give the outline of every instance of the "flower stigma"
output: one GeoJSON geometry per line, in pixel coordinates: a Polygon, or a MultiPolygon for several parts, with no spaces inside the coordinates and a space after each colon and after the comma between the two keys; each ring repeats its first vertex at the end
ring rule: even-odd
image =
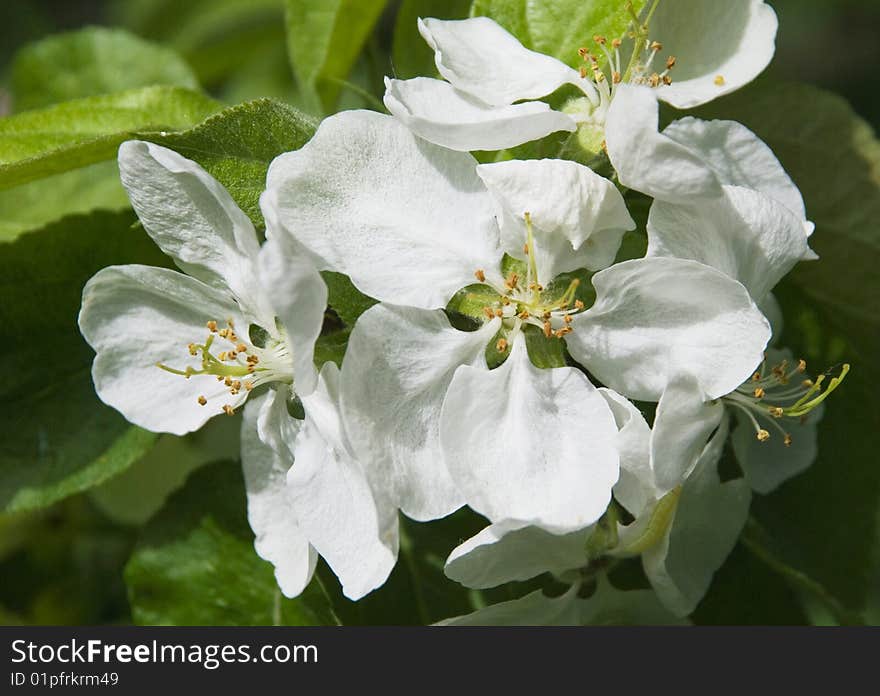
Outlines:
{"type": "MultiPolygon", "coordinates": [[[[191,343],[186,347],[190,356],[201,356],[200,370],[190,365],[181,370],[161,363],[155,364],[162,370],[188,379],[196,375],[212,375],[222,385],[218,391],[209,395],[200,394],[196,400],[203,407],[211,400],[227,392],[232,396],[238,396],[243,390],[246,394],[262,384],[279,382],[293,385],[294,380],[292,355],[284,329],[279,326],[280,338],[275,338],[268,334],[263,347],[255,345],[253,341],[241,337],[236,333],[233,320],[228,318],[225,328],[219,328],[216,319],[205,323],[209,333],[204,343],[191,343]],[[215,354],[211,349],[224,348],[215,354]]],[[[234,415],[235,407],[227,402],[220,409],[228,415],[234,415]]]]}
{"type": "Polygon", "coordinates": [[[793,440],[787,426],[796,421],[803,423],[809,414],[823,402],[844,380],[850,369],[849,364],[843,364],[838,375],[831,376],[831,368],[813,380],[806,377],[806,362],[801,359],[791,367],[786,359],[769,368],[765,360],[751,378],[731,393],[722,397],[722,401],[745,414],[755,429],[756,439],[763,443],[771,439],[771,432],[762,425],[767,424],[781,435],[785,446],[790,446],[793,440]]]}

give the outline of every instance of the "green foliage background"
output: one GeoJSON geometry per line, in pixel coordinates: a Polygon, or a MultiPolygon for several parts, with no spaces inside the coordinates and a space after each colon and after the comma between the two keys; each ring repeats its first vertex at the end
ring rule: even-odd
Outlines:
{"type": "MultiPolygon", "coordinates": [[[[481,520],[466,511],[427,526],[405,522],[401,560],[386,586],[355,605],[341,597],[336,579],[324,566],[304,597],[285,601],[274,586],[271,567],[254,555],[237,458],[237,422],[221,421],[188,438],[159,437],[131,426],[94,396],[89,371],[92,356],[75,327],[83,283],[100,267],[118,263],[170,264],[141,231],[118,181],[114,151],[131,136],[163,143],[200,163],[223,183],[258,226],[262,225],[257,200],[269,161],[307,141],[321,117],[344,108],[381,108],[382,76],[433,74],[431,55],[414,28],[417,16],[464,17],[471,11],[491,14],[533,47],[563,58],[598,31],[615,32],[617,0],[533,3],[507,0],[394,0],[10,0],[0,6],[0,321],[3,328],[0,358],[7,367],[0,398],[0,623],[310,624],[431,622],[547,585],[546,580],[475,594],[444,580],[441,563],[453,544],[481,528],[481,520]]],[[[769,143],[802,190],[817,229],[811,243],[823,260],[798,268],[777,290],[786,314],[784,341],[816,366],[851,361],[852,375],[829,403],[821,429],[819,461],[806,473],[753,504],[753,519],[692,619],[699,623],[880,623],[880,476],[874,440],[880,428],[880,409],[872,391],[880,375],[880,149],[875,134],[879,122],[880,6],[873,0],[771,0],[781,24],[775,63],[754,85],[699,110],[701,116],[741,120],[769,143]]],[[[318,359],[341,361],[349,326],[369,304],[342,275],[326,274],[335,313],[318,345],[318,359]]],[[[613,578],[620,586],[644,586],[637,567],[623,565],[613,578]]]]}

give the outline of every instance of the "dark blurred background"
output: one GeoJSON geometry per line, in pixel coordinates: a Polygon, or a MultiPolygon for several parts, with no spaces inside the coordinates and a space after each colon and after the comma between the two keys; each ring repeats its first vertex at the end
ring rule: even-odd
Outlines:
{"type": "MultiPolygon", "coordinates": [[[[284,97],[292,85],[285,55],[281,0],[68,0],[3,0],[0,9],[0,62],[5,68],[19,46],[51,33],[93,24],[124,27],[145,38],[158,40],[179,50],[193,66],[203,85],[219,96],[234,101],[264,96],[284,97]]],[[[841,93],[876,129],[880,123],[880,2],[876,0],[770,0],[781,20],[776,56],[770,70],[777,77],[811,83],[841,93]]],[[[391,24],[399,2],[391,2],[378,36],[379,47],[391,37],[391,24]]],[[[390,64],[383,71],[391,73],[390,64]]]]}

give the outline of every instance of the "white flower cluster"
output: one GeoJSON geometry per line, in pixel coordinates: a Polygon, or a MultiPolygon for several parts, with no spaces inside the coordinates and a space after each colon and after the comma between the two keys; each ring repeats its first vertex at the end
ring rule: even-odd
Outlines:
{"type": "Polygon", "coordinates": [[[99,272],[85,288],[79,326],[97,354],[92,375],[100,397],[142,428],[178,434],[194,431],[216,414],[244,409],[241,452],[257,552],[272,563],[284,594],[295,597],[309,582],[320,554],[339,577],[347,596],[356,600],[383,583],[397,560],[399,511],[417,521],[437,520],[466,505],[487,518],[490,526],[451,552],[446,575],[470,587],[485,588],[550,572],[573,588],[552,600],[539,592],[450,622],[578,623],[596,618],[601,602],[645,608],[641,616],[684,617],[695,608],[746,522],[752,489],[766,493],[814,460],[816,408],[839,380],[808,380],[803,362],[769,347],[778,310],[770,290],[800,260],[813,259],[803,198],[768,147],[740,123],[686,117],[658,131],[658,99],[680,108],[696,106],[744,85],[762,71],[773,55],[777,16],[759,0],[677,0],[653,5],[657,12],[620,39],[596,36],[580,71],[526,48],[491,19],[419,20],[420,31],[434,52],[441,79],[388,80],[385,102],[392,116],[349,110],[324,119],[310,143],[273,161],[260,202],[267,229],[262,247],[252,224],[218,183],[196,164],[158,145],[128,141],[119,150],[121,177],[144,228],[183,272],[140,266],[115,266],[99,272]],[[313,359],[328,300],[321,269],[345,273],[359,290],[378,301],[353,326],[341,370],[329,361],[317,372],[313,359]],[[498,158],[482,165],[469,153],[514,147],[564,130],[614,170],[614,182],[573,160],[498,158]],[[615,263],[625,232],[636,229],[620,191],[629,188],[652,197],[645,257],[615,263]],[[599,572],[616,558],[640,556],[656,596],[616,591],[599,572]],[[731,440],[744,477],[722,481],[718,466],[735,415],[731,440]],[[561,89],[577,93],[558,111],[537,100],[561,89]],[[600,574],[593,598],[579,599],[580,587],[600,574]]]}

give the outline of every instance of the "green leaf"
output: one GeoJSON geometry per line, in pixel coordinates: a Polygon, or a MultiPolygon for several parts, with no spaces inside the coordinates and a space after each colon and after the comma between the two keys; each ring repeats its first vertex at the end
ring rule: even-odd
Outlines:
{"type": "Polygon", "coordinates": [[[22,235],[12,243],[0,244],[0,263],[5,271],[0,276],[0,322],[5,328],[0,360],[17,368],[8,372],[0,389],[5,411],[0,428],[0,511],[15,511],[43,507],[104,481],[132,464],[154,443],[155,435],[130,426],[117,412],[101,404],[94,392],[90,372],[92,352],[79,335],[76,323],[83,285],[94,272],[110,264],[138,262],[164,266],[168,261],[142,231],[132,228],[134,213],[102,213],[65,218],[38,231],[22,235]]]}
{"type": "Polygon", "coordinates": [[[118,167],[113,160],[88,166],[81,169],[65,172],[9,189],[0,191],[0,242],[10,241],[25,231],[36,229],[67,215],[88,213],[95,209],[121,210],[129,207],[129,201],[119,179],[118,167]]]}
{"type": "Polygon", "coordinates": [[[314,361],[319,370],[326,362],[333,362],[339,367],[341,367],[347,346],[351,331],[348,327],[343,329],[326,335],[321,335],[317,340],[315,346],[314,361]]]}
{"type": "Polygon", "coordinates": [[[565,348],[562,340],[555,337],[546,338],[541,329],[532,325],[525,325],[524,332],[529,358],[534,365],[540,368],[562,367],[566,365],[565,348]]]}
{"type": "Polygon", "coordinates": [[[272,566],[258,557],[253,548],[253,535],[247,523],[244,483],[239,464],[233,462],[219,462],[195,472],[186,485],[145,528],[126,568],[125,575],[134,621],[139,624],[156,625],[318,625],[338,623],[318,578],[313,581],[301,596],[292,600],[283,597],[275,581],[272,566]]]}
{"type": "Polygon", "coordinates": [[[358,317],[378,301],[361,293],[344,274],[325,270],[321,275],[327,285],[329,296],[328,304],[339,316],[347,326],[353,327],[358,317]]]}
{"type": "Polygon", "coordinates": [[[880,530],[877,523],[880,506],[880,471],[872,438],[880,421],[880,408],[874,392],[880,375],[880,286],[877,282],[880,250],[880,145],[869,127],[841,98],[813,87],[762,82],[698,111],[702,117],[736,119],[746,124],[770,145],[804,195],[809,218],[817,224],[810,243],[821,259],[799,265],[777,290],[786,319],[782,342],[807,359],[810,368],[819,371],[843,359],[853,365],[849,378],[827,403],[819,431],[819,456],[813,467],[765,499],[758,499],[752,508],[761,525],[770,532],[785,562],[821,583],[849,609],[861,609],[876,590],[877,564],[880,559],[880,530]]]}
{"type": "Polygon", "coordinates": [[[320,111],[331,112],[339,93],[339,81],[346,79],[388,0],[285,0],[288,50],[293,70],[301,90],[314,92],[315,105],[320,111]]]}
{"type": "Polygon", "coordinates": [[[143,132],[170,130],[188,127],[202,120],[218,108],[217,103],[202,94],[178,87],[157,86],[137,89],[111,95],[84,98],[43,109],[19,114],[0,120],[0,189],[6,188],[115,157],[118,144],[143,132]]]}
{"type": "Polygon", "coordinates": [[[224,109],[193,128],[181,132],[168,134],[146,133],[139,137],[170,148],[197,162],[216,178],[230,193],[236,202],[258,227],[264,226],[259,206],[259,196],[265,188],[266,175],[270,162],[281,153],[298,149],[310,139],[317,125],[314,120],[288,105],[269,99],[260,99],[224,109]]]}
{"type": "Polygon", "coordinates": [[[11,84],[16,112],[34,109],[76,99],[154,85],[169,85],[198,89],[198,83],[192,71],[182,58],[170,49],[143,40],[123,30],[97,27],[89,27],[77,31],[56,35],[28,45],[17,54],[11,67],[11,84]]]}
{"type": "MultiPolygon", "coordinates": [[[[553,2],[532,2],[528,0],[474,0],[471,10],[473,16],[483,15],[491,17],[514,35],[528,48],[552,56],[574,67],[578,67],[583,62],[577,50],[582,47],[592,48],[594,35],[602,35],[608,38],[623,37],[631,22],[631,16],[623,0],[557,0],[553,2]]],[[[647,0],[632,0],[633,9],[638,13],[644,8],[647,0]]],[[[599,53],[601,64],[603,56],[599,53]]]]}
{"type": "Polygon", "coordinates": [[[397,15],[393,37],[392,58],[394,77],[405,79],[436,74],[433,52],[418,32],[417,18],[459,19],[467,17],[471,0],[404,0],[397,15]]]}

